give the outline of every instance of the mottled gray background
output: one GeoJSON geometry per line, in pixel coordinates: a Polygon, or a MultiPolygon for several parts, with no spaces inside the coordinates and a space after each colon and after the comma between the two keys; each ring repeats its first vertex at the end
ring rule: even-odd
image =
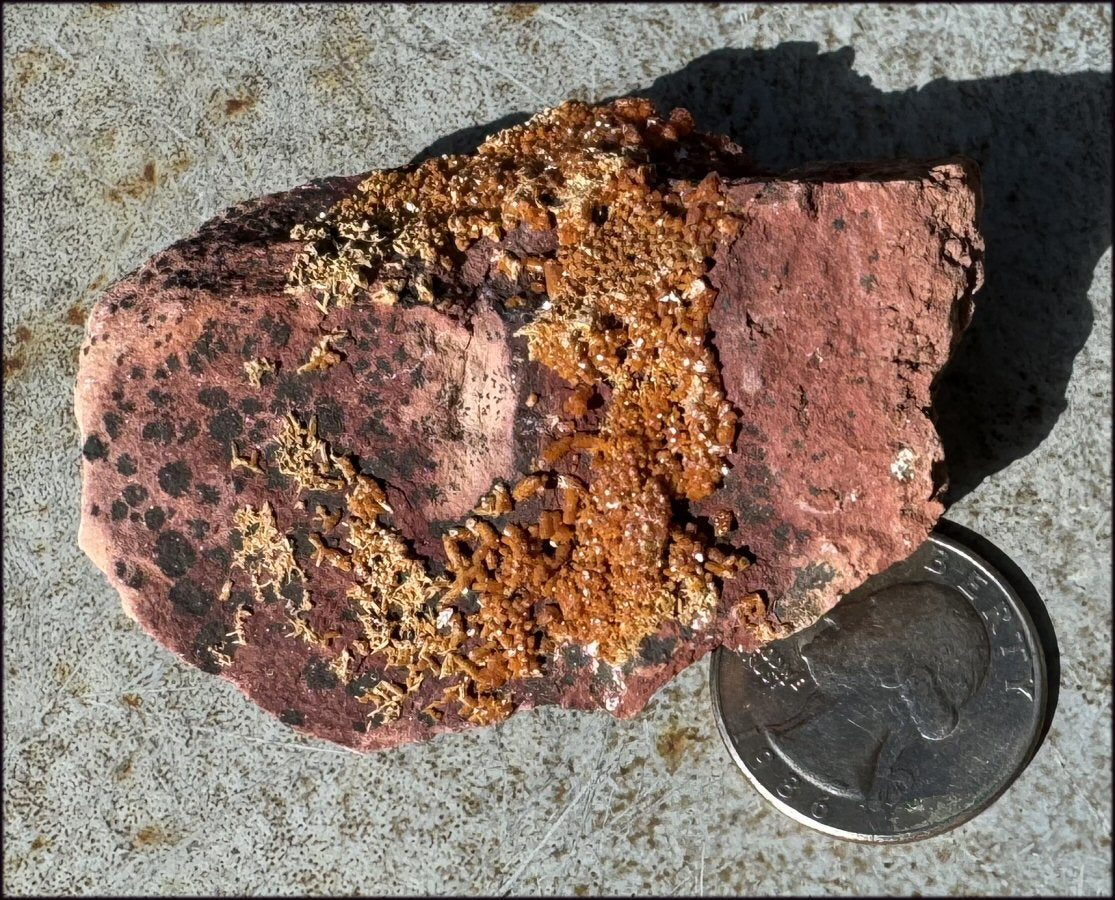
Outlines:
{"type": "Polygon", "coordinates": [[[1106,893],[1111,889],[1110,546],[1110,8],[1103,5],[1047,6],[152,6],[4,6],[4,53],[4,890],[9,893],[764,893],[1106,893]],[[182,665],[129,622],[104,580],[76,547],[79,450],[70,401],[84,314],[101,288],[230,203],[317,177],[404,163],[423,151],[466,148],[479,126],[572,97],[589,99],[640,91],[693,108],[703,126],[729,130],[771,167],[825,158],[968,152],[985,164],[988,281],[979,315],[941,392],[942,429],[956,466],[953,519],[985,535],[1016,560],[1046,599],[1061,652],[1057,717],[1033,764],[994,807],[958,831],[917,845],[883,848],[844,844],[806,830],[771,810],[732,765],[714,729],[703,662],[683,674],[632,721],[546,709],[500,727],[363,758],[293,734],[221,681],[182,665]]]}

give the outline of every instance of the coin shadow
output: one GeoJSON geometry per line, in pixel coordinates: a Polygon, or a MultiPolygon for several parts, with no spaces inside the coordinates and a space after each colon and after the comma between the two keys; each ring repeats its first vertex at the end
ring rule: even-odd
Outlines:
{"type": "MultiPolygon", "coordinates": [[[[885,92],[854,70],[855,52],[851,46],[825,53],[813,42],[787,42],[770,49],[721,49],[699,57],[681,69],[624,93],[647,96],[664,112],[675,106],[688,107],[703,130],[726,133],[741,144],[764,172],[779,172],[812,162],[967,155],[981,164],[983,191],[981,227],[986,243],[986,284],[977,297],[974,319],[934,385],[934,409],[949,468],[948,504],[956,502],[988,477],[1039,446],[1066,407],[1065,392],[1074,360],[1092,329],[1093,311],[1087,296],[1097,261],[1110,245],[1110,71],[1059,75],[1038,71],[974,80],[935,79],[919,88],[885,92]]],[[[471,151],[489,134],[527,118],[520,112],[443,137],[419,154],[414,162],[442,153],[471,151]]]]}
{"type": "Polygon", "coordinates": [[[1043,651],[1047,682],[1045,711],[1039,738],[1034,747],[1034,754],[1044,741],[1053,720],[1058,702],[1061,673],[1059,648],[1054,627],[1040,594],[1020,567],[1001,550],[981,535],[961,525],[946,519],[942,519],[937,522],[936,532],[957,542],[970,549],[989,563],[1010,585],[1029,614],[1039,638],[1043,651]]]}

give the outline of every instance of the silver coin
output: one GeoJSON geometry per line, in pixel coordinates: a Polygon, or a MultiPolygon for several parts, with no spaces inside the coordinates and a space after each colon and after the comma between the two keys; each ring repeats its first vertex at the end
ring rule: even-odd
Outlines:
{"type": "Polygon", "coordinates": [[[935,534],[910,557],[867,581],[809,629],[745,655],[718,650],[711,663],[711,688],[718,728],[736,762],[761,793],[784,813],[806,825],[837,837],[867,842],[900,842],[930,837],[966,822],[992,803],[1028,763],[1039,742],[1046,700],[1045,662],[1041,644],[1028,613],[1009,584],[988,563],[957,542],[935,534]]]}

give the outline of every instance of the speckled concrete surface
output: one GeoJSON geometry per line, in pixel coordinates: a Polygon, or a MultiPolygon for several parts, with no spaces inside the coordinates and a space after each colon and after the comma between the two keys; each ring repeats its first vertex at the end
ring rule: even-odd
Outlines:
{"type": "Polygon", "coordinates": [[[4,5],[4,888],[7,893],[785,893],[1109,893],[1111,888],[1110,545],[1110,8],[1106,6],[629,6],[167,7],[4,5]],[[493,729],[363,758],[295,736],[224,683],[180,664],[127,621],[105,581],[76,547],[79,447],[70,403],[83,315],[100,288],[230,203],[317,177],[403,163],[425,150],[462,149],[484,124],[562,100],[641,92],[692,108],[704,128],[729,130],[770,166],[826,158],[969,152],[985,164],[988,283],[973,330],[941,392],[942,428],[958,469],[951,518],[988,537],[1020,565],[1046,600],[1061,652],[1059,707],[1033,764],[995,806],[962,829],[918,845],[878,848],[840,843],[805,830],[771,810],[732,766],[714,730],[703,662],[684,673],[633,722],[546,709],[493,729]]]}

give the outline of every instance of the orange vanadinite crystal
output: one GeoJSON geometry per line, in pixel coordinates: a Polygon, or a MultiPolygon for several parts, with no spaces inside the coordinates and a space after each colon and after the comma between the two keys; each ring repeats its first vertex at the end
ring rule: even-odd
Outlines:
{"type": "Polygon", "coordinates": [[[682,157],[694,125],[686,113],[660,119],[646,100],[620,100],[604,107],[568,102],[489,139],[472,155],[432,159],[414,168],[375,173],[319,221],[296,228],[292,236],[306,243],[290,274],[291,290],[328,309],[364,302],[428,303],[439,309],[466,309],[471,298],[442,290],[478,240],[491,241],[494,267],[509,278],[526,277],[528,288],[510,304],[530,316],[520,332],[533,358],[575,386],[562,426],[523,481],[477,501],[476,515],[445,535],[448,575],[435,580],[377,516],[382,510],[369,485],[328,464],[328,451],[311,459],[314,434],[285,422],[288,465],[319,487],[346,491],[353,576],[351,595],[361,603],[365,635],[354,652],[385,654],[385,679],[369,697],[384,719],[397,715],[422,677],[451,678],[441,699],[424,710],[435,718],[455,703],[459,714],[478,722],[498,721],[512,711],[503,686],[540,673],[560,645],[574,642],[610,665],[622,664],[669,619],[699,628],[718,603],[720,582],[746,566],[746,560],[714,546],[675,514],[676,501],[698,501],[716,490],[736,432],[736,414],[727,401],[708,338],[708,316],[716,295],[703,278],[716,239],[737,227],[724,208],[715,174],[697,185],[671,181],[656,162],[682,157]],[[499,240],[518,228],[554,231],[554,251],[518,257],[499,248],[499,240]],[[539,494],[543,502],[536,521],[496,528],[487,520],[539,494]],[[578,428],[600,384],[610,392],[595,430],[578,428]],[[582,480],[568,471],[576,460],[587,461],[582,480]],[[457,608],[465,594],[477,601],[466,614],[457,608]]]}

